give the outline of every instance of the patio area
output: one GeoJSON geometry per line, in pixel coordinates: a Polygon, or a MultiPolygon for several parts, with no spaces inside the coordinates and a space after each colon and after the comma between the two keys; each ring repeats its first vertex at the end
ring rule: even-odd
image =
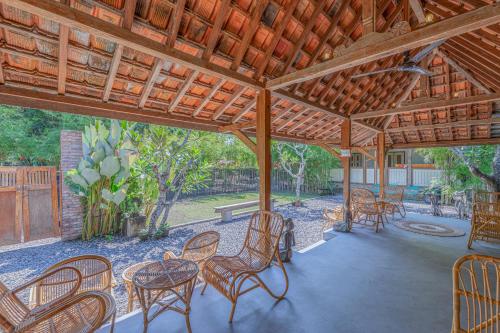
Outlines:
{"type": "MultiPolygon", "coordinates": [[[[473,251],[467,251],[466,242],[470,227],[469,222],[452,218],[441,218],[409,212],[405,220],[428,222],[452,227],[466,231],[466,235],[459,237],[440,237],[417,234],[400,229],[389,223],[380,233],[374,233],[372,228],[355,227],[352,233],[335,233],[332,239],[304,253],[295,252],[291,263],[286,265],[290,279],[290,288],[285,299],[277,304],[262,289],[241,297],[238,303],[233,324],[228,324],[227,320],[231,304],[212,288],[208,288],[204,296],[200,296],[200,288],[196,289],[192,301],[191,321],[193,332],[398,332],[449,332],[451,327],[452,309],[452,265],[458,257],[471,252],[496,256],[500,256],[500,245],[475,241],[473,251]]],[[[157,318],[150,324],[148,333],[164,332],[167,327],[169,332],[185,332],[184,318],[176,313],[166,312],[157,318]]],[[[137,311],[117,319],[115,332],[142,332],[142,314],[137,311]]],[[[281,274],[276,268],[265,272],[265,279],[280,291],[281,274]]],[[[108,332],[106,326],[98,332],[108,332]]]]}

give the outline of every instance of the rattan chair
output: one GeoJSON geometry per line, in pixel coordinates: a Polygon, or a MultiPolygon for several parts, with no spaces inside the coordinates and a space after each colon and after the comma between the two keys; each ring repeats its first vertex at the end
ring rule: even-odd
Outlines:
{"type": "Polygon", "coordinates": [[[232,303],[232,307],[229,317],[229,322],[232,322],[237,301],[240,296],[256,288],[261,287],[266,291],[274,298],[279,300],[283,299],[288,289],[288,277],[283,263],[279,254],[279,241],[283,231],[284,223],[283,217],[279,214],[265,211],[261,211],[253,214],[248,227],[247,234],[240,252],[234,256],[214,256],[206,262],[202,272],[205,283],[202,293],[202,295],[209,283],[212,286],[226,297],[232,303]],[[276,264],[283,271],[285,282],[285,289],[281,294],[277,295],[272,292],[259,276],[260,273],[270,266],[273,262],[273,258],[276,258],[276,264]],[[249,287],[245,282],[250,283],[249,287]],[[245,289],[241,288],[245,285],[245,289]]]}
{"type": "Polygon", "coordinates": [[[383,201],[386,206],[386,212],[391,212],[393,217],[396,210],[403,218],[406,216],[406,210],[404,204],[404,194],[405,186],[387,186],[384,190],[383,201]]]}
{"type": "Polygon", "coordinates": [[[366,225],[370,224],[375,226],[375,231],[378,232],[380,223],[384,227],[384,217],[386,213],[386,205],[382,202],[377,202],[374,193],[369,190],[361,188],[356,188],[351,191],[351,202],[352,222],[366,225]]]}
{"type": "Polygon", "coordinates": [[[12,290],[8,289],[4,284],[0,282],[0,328],[9,333],[27,332],[36,333],[76,333],[93,332],[104,323],[108,306],[116,307],[111,295],[101,292],[86,292],[77,294],[83,278],[77,269],[69,267],[62,267],[44,274],[39,277],[12,290]],[[22,300],[23,294],[27,294],[30,288],[42,281],[55,286],[64,285],[64,291],[56,286],[58,297],[53,298],[47,304],[31,307],[22,300]]]}
{"type": "Polygon", "coordinates": [[[471,230],[468,242],[468,249],[472,248],[473,241],[478,240],[487,241],[500,240],[500,192],[479,192],[474,195],[472,219],[471,220],[471,230]]]}
{"type": "Polygon", "coordinates": [[[458,259],[455,263],[453,269],[453,312],[452,333],[498,333],[500,329],[500,258],[482,255],[473,255],[464,256],[458,259]]]}
{"type": "Polygon", "coordinates": [[[322,227],[323,231],[333,228],[335,229],[336,226],[342,224],[344,219],[344,210],[342,206],[338,206],[330,210],[331,209],[324,208],[323,211],[323,218],[325,222],[324,223],[322,227]]]}
{"type": "Polygon", "coordinates": [[[186,242],[183,248],[181,255],[178,257],[171,251],[166,251],[164,254],[164,260],[176,258],[185,259],[193,261],[198,264],[200,272],[202,271],[206,261],[212,257],[216,254],[220,238],[220,233],[213,231],[209,231],[198,234],[186,242]]]}
{"type": "MultiPolygon", "coordinates": [[[[82,255],[64,260],[46,269],[44,273],[47,273],[63,267],[69,267],[77,269],[81,274],[82,280],[76,294],[92,291],[98,291],[107,293],[112,295],[112,289],[114,281],[111,262],[107,258],[97,255],[82,255]]],[[[49,303],[54,299],[59,297],[61,293],[64,293],[67,287],[70,282],[62,280],[57,283],[40,279],[33,287],[31,293],[31,303],[37,306],[49,303]]],[[[111,332],[113,332],[116,310],[116,308],[114,304],[107,304],[104,321],[111,319],[111,332]]]]}

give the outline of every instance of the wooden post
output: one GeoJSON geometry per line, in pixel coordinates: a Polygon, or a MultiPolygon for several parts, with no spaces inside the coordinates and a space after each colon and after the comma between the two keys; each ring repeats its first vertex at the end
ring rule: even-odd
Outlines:
{"type": "Polygon", "coordinates": [[[412,186],[413,184],[413,176],[412,157],[413,149],[409,149],[406,157],[407,159],[406,163],[407,167],[406,169],[407,173],[407,178],[406,185],[408,186],[412,186]]]}
{"type": "Polygon", "coordinates": [[[379,182],[380,186],[379,197],[383,198],[384,193],[385,181],[385,133],[379,133],[377,136],[377,157],[379,172],[379,182]]]}
{"type": "Polygon", "coordinates": [[[271,118],[270,99],[271,95],[270,90],[261,89],[257,98],[256,111],[257,115],[256,122],[256,147],[259,170],[259,191],[260,209],[262,210],[271,211],[271,137],[270,133],[271,129],[271,118]]]}
{"type": "MultiPolygon", "coordinates": [[[[350,157],[342,157],[341,155],[341,159],[343,170],[343,191],[344,213],[344,221],[346,226],[345,230],[349,232],[350,220],[351,219],[350,204],[350,157]]],[[[351,149],[351,120],[349,119],[343,122],[341,126],[341,149],[351,149]]]]}

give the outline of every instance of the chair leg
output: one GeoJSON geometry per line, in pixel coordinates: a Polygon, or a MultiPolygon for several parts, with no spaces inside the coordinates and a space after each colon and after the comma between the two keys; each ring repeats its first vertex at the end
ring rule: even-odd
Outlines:
{"type": "Polygon", "coordinates": [[[202,287],[201,295],[204,295],[204,293],[208,285],[208,282],[205,281],[205,284],[203,288],[202,287]]]}
{"type": "Polygon", "coordinates": [[[113,333],[114,331],[115,322],[116,318],[116,310],[115,313],[113,315],[111,320],[110,333],[113,333]]]}
{"type": "Polygon", "coordinates": [[[232,301],[232,306],[231,311],[229,317],[229,321],[227,322],[232,323],[234,314],[235,313],[236,303],[237,305],[237,301],[236,299],[233,303],[232,301]]]}
{"type": "Polygon", "coordinates": [[[472,228],[470,232],[470,233],[467,245],[468,249],[472,249],[472,244],[474,236],[474,231],[473,229],[475,228],[472,228]]]}

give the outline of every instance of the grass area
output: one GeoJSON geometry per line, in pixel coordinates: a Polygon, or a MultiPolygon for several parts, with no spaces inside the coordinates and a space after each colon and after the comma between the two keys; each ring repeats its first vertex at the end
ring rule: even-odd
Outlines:
{"type": "MultiPolygon", "coordinates": [[[[258,192],[245,192],[243,193],[217,194],[218,195],[203,196],[182,200],[176,203],[170,213],[169,220],[169,225],[177,225],[198,220],[220,217],[220,214],[214,213],[214,207],[250,201],[258,200],[258,192]]],[[[291,203],[295,197],[294,193],[273,193],[272,198],[277,200],[277,204],[291,203]]],[[[317,196],[315,195],[301,194],[302,199],[307,199],[317,196]]],[[[240,212],[239,210],[232,213],[240,212]]]]}

